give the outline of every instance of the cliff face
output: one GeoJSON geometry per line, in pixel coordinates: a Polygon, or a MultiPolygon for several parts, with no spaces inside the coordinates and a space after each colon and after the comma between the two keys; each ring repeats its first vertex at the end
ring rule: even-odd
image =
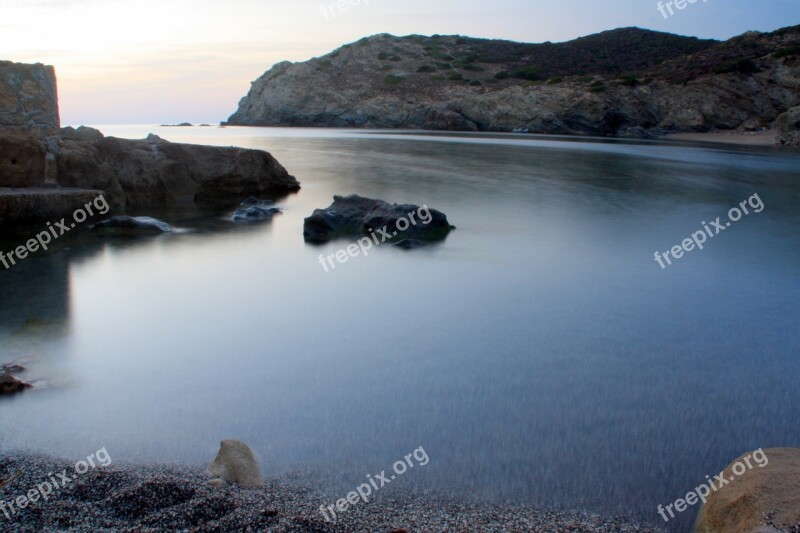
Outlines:
{"type": "Polygon", "coordinates": [[[305,63],[279,63],[255,82],[228,125],[314,126],[499,131],[522,129],[537,133],[649,136],[672,132],[790,126],[783,138],[792,143],[791,124],[796,124],[796,113],[780,117],[800,103],[800,26],[766,34],[752,32],[725,42],[705,41],[634,29],[618,30],[565,43],[533,45],[458,37],[397,37],[382,35],[367,38],[305,63]]]}

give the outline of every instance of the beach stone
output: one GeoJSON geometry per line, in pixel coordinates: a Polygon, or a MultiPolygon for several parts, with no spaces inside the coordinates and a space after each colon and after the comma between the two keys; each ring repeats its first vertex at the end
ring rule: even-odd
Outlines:
{"type": "Polygon", "coordinates": [[[257,222],[271,220],[273,216],[282,212],[273,202],[266,200],[259,200],[254,197],[250,197],[243,201],[232,216],[232,220],[239,223],[248,222],[257,222]]]}
{"type": "Polygon", "coordinates": [[[800,448],[774,448],[763,450],[769,462],[762,469],[755,464],[741,476],[734,476],[732,466],[751,454],[745,454],[725,469],[724,476],[727,480],[733,477],[735,480],[711,493],[700,511],[696,525],[696,533],[749,533],[779,531],[795,531],[800,521],[800,448]]]}
{"type": "Polygon", "coordinates": [[[228,483],[236,483],[245,488],[257,488],[262,486],[263,478],[260,465],[251,448],[243,442],[236,440],[223,440],[220,445],[220,450],[208,469],[208,473],[215,477],[228,483]]]}
{"type": "Polygon", "coordinates": [[[94,225],[91,229],[107,234],[111,234],[117,236],[133,236],[156,235],[170,233],[174,230],[169,224],[151,217],[143,216],[136,217],[126,216],[115,216],[94,225]]]}
{"type": "Polygon", "coordinates": [[[333,203],[328,208],[315,210],[304,222],[304,237],[307,242],[316,243],[323,243],[339,237],[371,236],[374,231],[381,242],[385,239],[378,231],[385,227],[390,237],[399,241],[403,239],[413,239],[430,242],[444,239],[454,227],[450,225],[445,214],[436,210],[410,204],[400,205],[356,195],[344,196],[336,195],[333,203]],[[401,231],[396,225],[400,219],[406,219],[409,228],[401,231]],[[409,213],[414,213],[414,221],[410,220],[409,213]],[[428,213],[430,218],[426,224],[422,221],[428,218],[428,213]]]}

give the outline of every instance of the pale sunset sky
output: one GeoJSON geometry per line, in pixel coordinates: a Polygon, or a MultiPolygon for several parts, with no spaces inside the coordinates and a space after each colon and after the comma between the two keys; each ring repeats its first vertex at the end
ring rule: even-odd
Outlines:
{"type": "Polygon", "coordinates": [[[708,38],[725,39],[749,30],[768,31],[800,23],[800,0],[699,0],[665,20],[653,0],[354,0],[346,12],[339,11],[331,0],[0,0],[0,59],[22,62],[42,62],[57,67],[62,124],[152,124],[183,121],[217,123],[232,114],[252,82],[278,60],[302,61],[326,53],[346,43],[377,33],[408,34],[456,34],[532,42],[561,41],[618,27],[633,26],[708,38]]]}

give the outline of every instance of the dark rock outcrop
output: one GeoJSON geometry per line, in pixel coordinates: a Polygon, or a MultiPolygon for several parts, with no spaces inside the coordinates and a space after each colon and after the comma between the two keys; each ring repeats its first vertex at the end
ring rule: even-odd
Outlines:
{"type": "Polygon", "coordinates": [[[381,243],[390,239],[411,239],[421,241],[432,242],[444,239],[453,228],[449,223],[445,214],[437,210],[429,209],[425,206],[389,204],[385,201],[367,198],[356,195],[344,196],[334,196],[334,202],[328,208],[315,210],[304,222],[304,238],[309,243],[323,243],[339,237],[375,236],[381,243]]]}
{"type": "Polygon", "coordinates": [[[259,200],[254,197],[250,197],[243,201],[232,216],[232,222],[245,223],[265,221],[270,220],[277,214],[281,213],[281,210],[275,206],[273,202],[266,200],[259,200]]]}
{"type": "Polygon", "coordinates": [[[60,144],[58,163],[58,180],[60,185],[90,187],[106,191],[108,201],[119,206],[188,205],[193,203],[209,205],[226,205],[251,195],[282,195],[299,189],[299,183],[268,152],[238,148],[214,147],[172,143],[152,134],[145,140],[128,140],[102,136],[99,132],[83,128],[84,132],[77,138],[78,132],[67,130],[60,144]]]}
{"type": "MultiPolygon", "coordinates": [[[[751,32],[722,43],[692,39],[634,29],[616,30],[566,43],[537,45],[483,40],[457,36],[374,36],[343,47],[327,55],[302,63],[279,63],[255,82],[227,124],[271,126],[314,126],[489,131],[641,137],[659,136],[671,132],[703,132],[717,129],[750,131],[763,127],[780,127],[773,122],[800,102],[800,25],[770,33],[751,32]],[[673,55],[653,55],[652,48],[674,50],[673,55]],[[585,45],[600,39],[605,45],[588,49],[585,45]]],[[[781,142],[797,144],[797,126],[789,119],[781,142]]]]}
{"type": "Polygon", "coordinates": [[[158,235],[172,233],[173,229],[169,224],[151,217],[141,216],[137,217],[125,216],[116,216],[100,222],[92,226],[92,229],[99,233],[106,235],[131,237],[129,236],[135,236],[158,235]]]}

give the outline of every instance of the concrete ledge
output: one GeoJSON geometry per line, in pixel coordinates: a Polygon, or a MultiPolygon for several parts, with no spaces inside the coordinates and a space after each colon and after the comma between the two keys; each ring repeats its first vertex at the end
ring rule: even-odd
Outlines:
{"type": "Polygon", "coordinates": [[[0,188],[0,228],[6,228],[29,223],[59,221],[63,218],[71,218],[74,211],[102,195],[103,191],[98,190],[63,188],[0,188]]]}

